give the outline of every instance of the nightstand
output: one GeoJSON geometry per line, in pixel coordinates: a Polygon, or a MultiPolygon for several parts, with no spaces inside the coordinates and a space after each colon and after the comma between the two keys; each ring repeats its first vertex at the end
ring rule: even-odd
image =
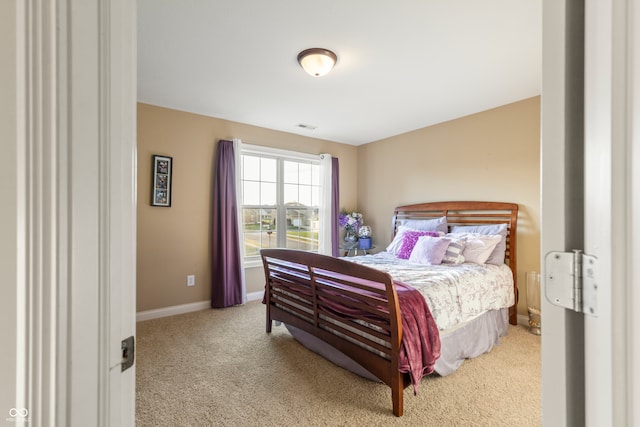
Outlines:
{"type": "Polygon", "coordinates": [[[364,249],[359,248],[357,241],[353,244],[345,244],[341,246],[341,248],[344,252],[344,256],[349,256],[368,255],[371,250],[375,249],[375,246],[371,246],[370,248],[364,249]]]}

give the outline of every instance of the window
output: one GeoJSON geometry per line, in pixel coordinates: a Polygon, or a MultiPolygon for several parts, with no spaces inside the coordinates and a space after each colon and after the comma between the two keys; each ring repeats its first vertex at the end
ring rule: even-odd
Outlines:
{"type": "Polygon", "coordinates": [[[318,244],[320,189],[320,165],[318,160],[312,156],[257,147],[247,148],[243,147],[241,158],[242,228],[246,261],[257,260],[262,248],[286,248],[318,252],[318,244]]]}

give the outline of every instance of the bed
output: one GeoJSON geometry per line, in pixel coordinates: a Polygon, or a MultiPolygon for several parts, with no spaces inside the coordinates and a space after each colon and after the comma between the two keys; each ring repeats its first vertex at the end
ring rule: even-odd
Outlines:
{"type": "Polygon", "coordinates": [[[337,258],[301,251],[282,249],[266,249],[261,251],[265,274],[266,332],[271,333],[273,322],[282,322],[293,336],[305,346],[355,373],[387,384],[391,388],[393,415],[403,415],[403,389],[412,384],[416,393],[421,376],[434,372],[445,376],[456,370],[464,360],[489,351],[507,331],[508,323],[517,324],[516,240],[518,204],[496,202],[432,202],[397,207],[392,216],[392,241],[387,250],[375,255],[337,258]],[[414,256],[426,244],[443,246],[447,239],[447,253],[456,262],[426,266],[414,256]],[[463,253],[472,261],[474,244],[490,241],[495,243],[483,264],[461,259],[463,253]],[[468,244],[469,252],[448,253],[454,241],[468,244]],[[488,304],[483,305],[472,298],[473,294],[483,295],[488,304]],[[414,243],[409,249],[411,256],[406,253],[408,240],[414,243]],[[469,278],[468,274],[479,276],[479,280],[469,278]],[[476,282],[483,288],[474,288],[476,282]]]}

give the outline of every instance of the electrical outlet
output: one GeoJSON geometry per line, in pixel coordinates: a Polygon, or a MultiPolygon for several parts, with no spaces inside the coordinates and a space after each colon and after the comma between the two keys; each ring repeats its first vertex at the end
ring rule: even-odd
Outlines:
{"type": "Polygon", "coordinates": [[[187,286],[195,286],[195,275],[188,275],[187,278],[187,286]]]}

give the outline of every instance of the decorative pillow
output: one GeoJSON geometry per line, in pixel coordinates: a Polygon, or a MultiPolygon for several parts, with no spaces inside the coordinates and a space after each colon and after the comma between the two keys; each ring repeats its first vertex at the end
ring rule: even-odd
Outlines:
{"type": "Polygon", "coordinates": [[[425,220],[407,220],[402,223],[403,226],[411,228],[416,230],[423,231],[439,231],[443,233],[447,233],[448,229],[447,216],[441,216],[443,217],[433,219],[425,220]]]}
{"type": "Polygon", "coordinates": [[[442,237],[436,237],[425,235],[427,236],[420,236],[417,241],[409,257],[409,261],[420,264],[435,265],[441,264],[446,251],[451,241],[450,239],[442,237]]]}
{"type": "MultiPolygon", "coordinates": [[[[424,230],[419,230],[400,225],[402,226],[399,226],[396,234],[394,238],[391,243],[387,246],[386,251],[396,256],[397,256],[402,246],[405,232],[410,231],[422,231],[424,230]]],[[[439,237],[445,234],[438,232],[439,237]]]]}
{"type": "Polygon", "coordinates": [[[505,257],[506,246],[507,224],[495,224],[491,225],[461,226],[454,226],[451,231],[453,233],[474,233],[486,235],[501,235],[501,240],[489,257],[486,263],[490,264],[501,265],[504,263],[505,257]]]}
{"type": "Polygon", "coordinates": [[[497,235],[486,235],[470,233],[451,233],[447,235],[447,237],[460,238],[466,238],[466,242],[462,254],[467,262],[479,264],[485,264],[496,247],[501,240],[501,236],[497,235]]]}
{"type": "Polygon", "coordinates": [[[464,263],[465,259],[463,255],[463,251],[466,243],[466,239],[458,239],[454,238],[450,239],[450,243],[446,250],[441,263],[443,264],[458,265],[464,263]]]}
{"type": "Polygon", "coordinates": [[[402,245],[403,238],[404,234],[407,230],[413,230],[403,226],[399,226],[395,235],[391,243],[387,246],[386,251],[392,254],[397,256],[398,253],[402,245]]]}
{"type": "Polygon", "coordinates": [[[397,257],[403,259],[408,259],[410,256],[413,249],[416,244],[419,237],[424,236],[440,237],[439,232],[433,231],[406,231],[403,236],[402,244],[398,252],[397,257]]]}

